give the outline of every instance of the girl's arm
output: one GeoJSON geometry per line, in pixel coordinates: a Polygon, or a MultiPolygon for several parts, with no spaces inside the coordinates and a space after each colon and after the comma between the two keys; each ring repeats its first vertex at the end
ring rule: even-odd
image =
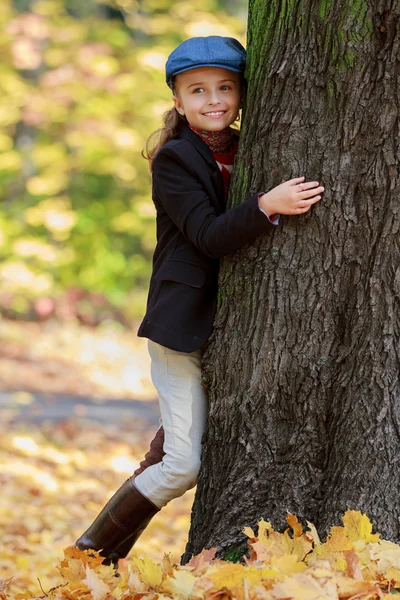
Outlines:
{"type": "Polygon", "coordinates": [[[221,215],[217,215],[210,198],[192,169],[193,160],[199,160],[198,156],[190,156],[192,150],[186,146],[179,148],[179,141],[176,145],[163,148],[154,160],[153,169],[153,180],[154,200],[158,201],[184,236],[206,255],[212,258],[220,258],[253,241],[258,237],[272,230],[275,225],[266,217],[276,213],[287,214],[300,214],[307,211],[316,202],[322,197],[315,195],[323,192],[323,187],[317,187],[318,182],[299,183],[305,178],[294,179],[281,184],[260,197],[259,193],[254,194],[241,204],[232,208],[221,215]],[[298,193],[300,185],[304,186],[305,191],[298,193]]]}
{"type": "Polygon", "coordinates": [[[210,198],[197,178],[189,169],[179,155],[171,148],[163,148],[154,160],[153,171],[153,189],[155,193],[155,201],[159,201],[174,223],[187,239],[206,255],[212,258],[220,258],[253,241],[258,237],[272,230],[274,226],[259,209],[259,193],[254,194],[241,204],[232,208],[218,217],[210,198]]]}

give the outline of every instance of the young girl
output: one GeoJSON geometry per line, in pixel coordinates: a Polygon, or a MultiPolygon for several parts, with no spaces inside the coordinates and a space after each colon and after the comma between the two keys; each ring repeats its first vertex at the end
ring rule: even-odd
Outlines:
{"type": "Polygon", "coordinates": [[[201,359],[205,344],[211,333],[216,310],[219,259],[272,230],[278,223],[278,214],[295,215],[305,213],[319,200],[324,189],[318,182],[304,182],[304,176],[289,180],[266,192],[255,193],[241,204],[225,212],[225,204],[234,157],[238,146],[237,133],[229,127],[237,120],[243,97],[245,50],[234,38],[211,36],[187,39],[173,51],[166,64],[166,80],[173,93],[174,107],[166,113],[159,141],[147,151],[153,177],[153,199],[157,213],[157,239],[146,313],[137,335],[148,338],[152,380],[158,392],[163,429],[159,430],[143,467],[122,485],[89,528],[75,543],[80,549],[98,549],[108,562],[124,557],[152,518],[167,503],[195,485],[200,465],[201,443],[207,412],[207,395],[201,383],[201,359]]]}

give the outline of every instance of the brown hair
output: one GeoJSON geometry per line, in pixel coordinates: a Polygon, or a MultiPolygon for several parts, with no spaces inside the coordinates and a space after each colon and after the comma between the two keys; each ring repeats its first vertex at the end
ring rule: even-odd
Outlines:
{"type": "Polygon", "coordinates": [[[175,107],[165,112],[163,116],[163,126],[152,133],[147,140],[145,148],[141,153],[143,157],[149,161],[149,168],[151,172],[153,160],[162,146],[163,146],[170,140],[176,137],[178,133],[179,124],[182,120],[186,120],[186,118],[181,116],[177,111],[175,107]]]}

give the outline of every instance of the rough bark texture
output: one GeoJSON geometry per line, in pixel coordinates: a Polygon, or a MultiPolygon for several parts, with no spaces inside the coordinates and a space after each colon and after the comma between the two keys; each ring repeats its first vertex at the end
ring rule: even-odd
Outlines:
{"type": "Polygon", "coordinates": [[[245,539],[240,530],[263,517],[279,530],[285,529],[286,510],[314,523],[323,537],[349,507],[367,513],[383,537],[400,543],[400,385],[399,381],[400,215],[400,133],[399,129],[400,9],[398,1],[382,0],[253,0],[250,5],[248,44],[248,73],[249,91],[231,202],[238,203],[250,192],[270,189],[284,180],[303,175],[309,180],[319,180],[326,188],[323,200],[303,217],[283,217],[273,236],[268,236],[222,260],[219,306],[214,333],[204,358],[204,372],[209,385],[210,411],[188,545],[183,560],[207,547],[230,548],[245,539]]]}

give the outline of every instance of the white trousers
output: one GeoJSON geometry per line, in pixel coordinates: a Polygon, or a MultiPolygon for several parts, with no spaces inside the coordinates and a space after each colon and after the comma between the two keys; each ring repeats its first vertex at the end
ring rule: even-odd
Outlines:
{"type": "Polygon", "coordinates": [[[160,463],[151,466],[135,478],[135,485],[141,493],[160,509],[172,499],[180,496],[189,489],[195,486],[200,465],[202,436],[204,431],[208,405],[206,391],[201,383],[201,349],[188,353],[175,351],[148,340],[148,347],[151,359],[151,377],[158,394],[162,423],[165,435],[164,448],[165,455],[160,463]]]}

